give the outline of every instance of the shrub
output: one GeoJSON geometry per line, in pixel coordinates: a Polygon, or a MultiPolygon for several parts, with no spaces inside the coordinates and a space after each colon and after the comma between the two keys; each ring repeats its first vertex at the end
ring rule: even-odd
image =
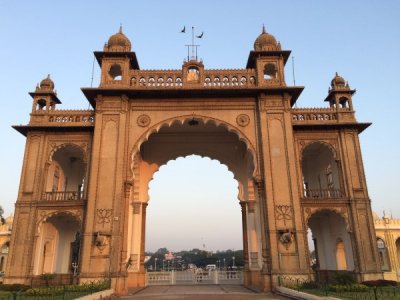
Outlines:
{"type": "Polygon", "coordinates": [[[397,282],[396,281],[380,279],[381,280],[375,280],[365,281],[361,283],[365,285],[367,286],[374,287],[391,286],[397,286],[397,282]]]}
{"type": "Polygon", "coordinates": [[[337,284],[339,285],[328,285],[328,290],[332,292],[342,293],[343,292],[366,292],[368,291],[368,287],[365,285],[361,284],[357,284],[341,285],[337,284]]]}
{"type": "Polygon", "coordinates": [[[20,284],[0,284],[0,290],[5,291],[25,291],[29,289],[31,287],[26,285],[20,284]]]}
{"type": "Polygon", "coordinates": [[[354,278],[352,274],[347,272],[339,272],[334,275],[334,281],[339,285],[345,285],[354,284],[355,282],[354,278]]]}
{"type": "Polygon", "coordinates": [[[301,285],[301,289],[318,289],[320,287],[318,283],[311,281],[309,282],[305,282],[301,285]]]}

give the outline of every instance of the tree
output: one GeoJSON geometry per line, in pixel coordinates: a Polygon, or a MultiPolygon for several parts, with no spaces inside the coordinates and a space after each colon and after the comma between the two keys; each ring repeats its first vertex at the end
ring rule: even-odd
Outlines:
{"type": "Polygon", "coordinates": [[[4,211],[1,205],[0,207],[0,221],[1,225],[4,225],[6,221],[4,217],[3,218],[4,211]]]}

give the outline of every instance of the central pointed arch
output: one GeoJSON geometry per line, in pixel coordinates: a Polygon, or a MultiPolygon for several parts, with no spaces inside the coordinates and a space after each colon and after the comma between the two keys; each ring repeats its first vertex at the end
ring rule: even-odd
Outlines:
{"type": "Polygon", "coordinates": [[[133,214],[129,214],[128,227],[131,233],[128,233],[127,250],[128,255],[127,260],[131,261],[133,266],[130,271],[144,271],[143,262],[144,258],[145,240],[146,209],[149,199],[149,184],[160,167],[172,160],[190,155],[196,155],[216,160],[225,165],[233,174],[234,179],[239,183],[238,199],[242,209],[243,245],[247,261],[245,263],[249,267],[247,248],[251,244],[252,268],[259,269],[261,258],[261,237],[258,229],[261,225],[257,195],[254,191],[254,179],[258,172],[256,152],[254,147],[241,131],[230,124],[218,120],[196,115],[187,115],[179,117],[167,119],[155,125],[142,134],[133,147],[131,154],[131,180],[132,186],[129,201],[133,214]],[[252,204],[249,216],[246,215],[246,206],[252,204]]]}

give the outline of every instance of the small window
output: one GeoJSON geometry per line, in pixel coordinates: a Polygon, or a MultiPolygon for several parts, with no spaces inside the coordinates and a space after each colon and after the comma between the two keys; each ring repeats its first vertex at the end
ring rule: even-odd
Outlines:
{"type": "Polygon", "coordinates": [[[122,70],[120,65],[116,64],[112,65],[109,71],[109,74],[113,80],[121,80],[122,78],[122,70]]]}
{"type": "Polygon", "coordinates": [[[269,63],[265,65],[264,70],[264,80],[267,80],[276,79],[277,75],[277,72],[276,65],[272,63],[269,63]]]}
{"type": "Polygon", "coordinates": [[[39,99],[37,102],[37,108],[35,109],[40,110],[46,110],[46,100],[43,99],[39,99]]]}
{"type": "Polygon", "coordinates": [[[199,73],[200,73],[198,69],[199,68],[193,67],[189,67],[187,77],[187,81],[189,82],[198,81],[199,79],[199,73]]]}

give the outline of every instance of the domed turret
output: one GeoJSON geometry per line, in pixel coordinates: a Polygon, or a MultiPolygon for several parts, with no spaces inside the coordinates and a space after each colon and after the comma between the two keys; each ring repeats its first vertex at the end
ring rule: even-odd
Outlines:
{"type": "Polygon", "coordinates": [[[40,90],[53,91],[55,86],[54,87],[54,83],[51,79],[49,74],[46,78],[41,81],[39,86],[40,90]]]}
{"type": "Polygon", "coordinates": [[[331,83],[331,87],[332,89],[339,88],[344,88],[349,86],[346,83],[346,82],[343,77],[339,76],[337,72],[336,72],[335,76],[332,80],[331,83]]]}
{"type": "Polygon", "coordinates": [[[280,44],[276,41],[275,37],[266,32],[265,27],[264,25],[263,28],[262,32],[257,38],[254,43],[254,47],[255,51],[274,51],[281,50],[280,44]]]}
{"type": "Polygon", "coordinates": [[[131,43],[129,39],[123,34],[122,30],[122,26],[121,26],[118,33],[117,33],[113,35],[109,38],[108,43],[106,43],[104,47],[104,51],[115,52],[130,52],[131,50],[131,43]]]}

